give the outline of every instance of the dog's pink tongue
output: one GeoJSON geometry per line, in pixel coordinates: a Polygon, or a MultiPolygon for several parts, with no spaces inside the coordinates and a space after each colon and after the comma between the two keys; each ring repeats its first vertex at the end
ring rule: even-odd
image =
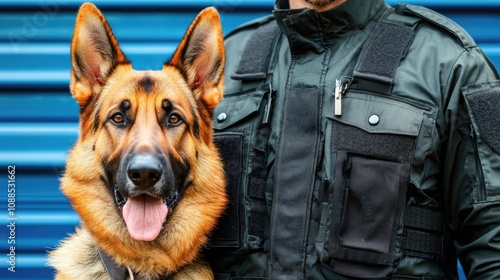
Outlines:
{"type": "Polygon", "coordinates": [[[155,239],[160,232],[164,221],[168,213],[168,209],[161,198],[157,198],[147,195],[141,195],[129,198],[123,208],[123,215],[130,235],[133,239],[144,241],[151,241],[155,239]]]}

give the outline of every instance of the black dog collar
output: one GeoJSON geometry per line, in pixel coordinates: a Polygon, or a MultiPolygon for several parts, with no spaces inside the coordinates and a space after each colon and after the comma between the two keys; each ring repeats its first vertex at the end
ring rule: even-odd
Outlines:
{"type": "MultiPolygon", "coordinates": [[[[121,266],[114,262],[112,258],[108,255],[100,248],[98,250],[99,256],[108,274],[112,280],[140,280],[144,279],[139,276],[139,275],[134,273],[130,267],[126,266],[121,266]]],[[[172,280],[172,276],[164,276],[158,279],[161,280],[172,280]]]]}

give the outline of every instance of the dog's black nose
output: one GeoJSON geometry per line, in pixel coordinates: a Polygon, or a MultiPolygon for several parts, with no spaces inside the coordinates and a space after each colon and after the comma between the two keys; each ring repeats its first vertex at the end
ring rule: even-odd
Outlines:
{"type": "Polygon", "coordinates": [[[133,156],[128,166],[127,173],[130,180],[138,187],[142,189],[145,189],[150,187],[160,180],[162,174],[162,170],[160,161],[154,156],[150,154],[138,154],[133,156]]]}

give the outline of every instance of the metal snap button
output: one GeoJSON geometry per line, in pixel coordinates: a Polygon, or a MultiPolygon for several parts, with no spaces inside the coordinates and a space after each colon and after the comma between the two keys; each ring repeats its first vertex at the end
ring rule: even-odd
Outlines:
{"type": "Polygon", "coordinates": [[[220,113],[217,117],[218,122],[222,122],[226,120],[227,118],[227,117],[226,113],[220,113]]]}
{"type": "Polygon", "coordinates": [[[368,120],[369,124],[375,126],[373,125],[377,125],[378,124],[380,120],[379,116],[374,114],[375,115],[371,115],[368,120]]]}

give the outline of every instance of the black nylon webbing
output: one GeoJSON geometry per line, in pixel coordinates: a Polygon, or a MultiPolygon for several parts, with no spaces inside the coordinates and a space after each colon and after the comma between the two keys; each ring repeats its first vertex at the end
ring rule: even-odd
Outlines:
{"type": "Polygon", "coordinates": [[[240,60],[237,70],[231,77],[233,79],[245,81],[260,80],[265,80],[267,76],[271,56],[273,52],[274,44],[276,38],[279,30],[277,23],[273,20],[259,27],[252,35],[246,45],[240,60]]]}
{"type": "MultiPolygon", "coordinates": [[[[249,164],[251,172],[248,177],[248,201],[251,206],[248,212],[248,234],[254,236],[261,238],[262,244],[266,243],[269,237],[269,217],[265,198],[266,194],[267,178],[267,158],[264,149],[266,148],[269,135],[269,128],[266,122],[256,128],[254,141],[261,141],[258,143],[252,143],[252,151],[249,152],[252,159],[249,164]]],[[[242,81],[242,89],[245,90],[258,88],[269,81],[274,68],[270,64],[271,58],[276,41],[280,33],[276,21],[272,20],[263,24],[256,29],[250,37],[246,45],[235,73],[230,78],[242,81]]],[[[271,106],[269,100],[273,98],[272,93],[272,87],[266,96],[268,106],[271,106]]],[[[272,108],[267,108],[268,113],[272,108]]]]}
{"type": "Polygon", "coordinates": [[[405,210],[404,216],[403,250],[405,255],[436,260],[440,260],[443,254],[444,239],[443,230],[443,213],[438,209],[408,205],[405,210]]]}
{"type": "MultiPolygon", "coordinates": [[[[112,260],[112,258],[99,248],[98,249],[99,256],[108,274],[112,280],[125,280],[130,279],[141,280],[145,279],[139,276],[139,275],[135,273],[131,276],[128,274],[131,273],[128,268],[123,266],[119,265],[112,260]]],[[[172,280],[172,276],[162,276],[157,280],[172,280]]]]}
{"type": "Polygon", "coordinates": [[[310,149],[319,145],[320,117],[321,100],[318,88],[294,88],[288,90],[285,96],[281,126],[275,163],[276,173],[273,197],[273,206],[271,214],[270,253],[268,263],[268,279],[302,279],[303,275],[299,275],[304,266],[305,234],[307,230],[309,214],[309,203],[311,199],[316,169],[316,149],[310,149]]]}
{"type": "Polygon", "coordinates": [[[230,201],[226,207],[224,214],[219,220],[210,241],[210,248],[238,249],[241,245],[241,241],[239,225],[240,220],[240,212],[238,207],[240,199],[241,174],[243,166],[242,160],[243,142],[243,136],[235,134],[222,134],[214,136],[214,141],[219,149],[219,153],[224,164],[224,168],[227,186],[226,192],[230,201]]]}
{"type": "Polygon", "coordinates": [[[433,259],[438,259],[441,254],[443,248],[442,235],[436,233],[436,234],[409,229],[404,230],[403,248],[405,251],[405,255],[433,259]]]}
{"type": "Polygon", "coordinates": [[[128,277],[128,272],[126,268],[122,266],[120,266],[113,261],[110,256],[108,256],[105,252],[100,249],[98,249],[99,256],[108,274],[112,280],[126,280],[128,277]]]}
{"type": "Polygon", "coordinates": [[[404,22],[389,20],[392,17],[397,17],[397,14],[391,13],[385,17],[378,24],[374,31],[363,47],[353,74],[353,88],[390,95],[392,90],[393,80],[398,66],[400,62],[404,57],[408,47],[414,36],[414,30],[419,20],[410,21],[406,19],[404,22]]]}
{"type": "Polygon", "coordinates": [[[437,232],[442,231],[443,227],[443,218],[441,212],[437,209],[432,209],[423,207],[411,206],[406,206],[404,217],[405,219],[404,223],[405,227],[411,227],[418,228],[422,230],[433,231],[437,232]]]}

